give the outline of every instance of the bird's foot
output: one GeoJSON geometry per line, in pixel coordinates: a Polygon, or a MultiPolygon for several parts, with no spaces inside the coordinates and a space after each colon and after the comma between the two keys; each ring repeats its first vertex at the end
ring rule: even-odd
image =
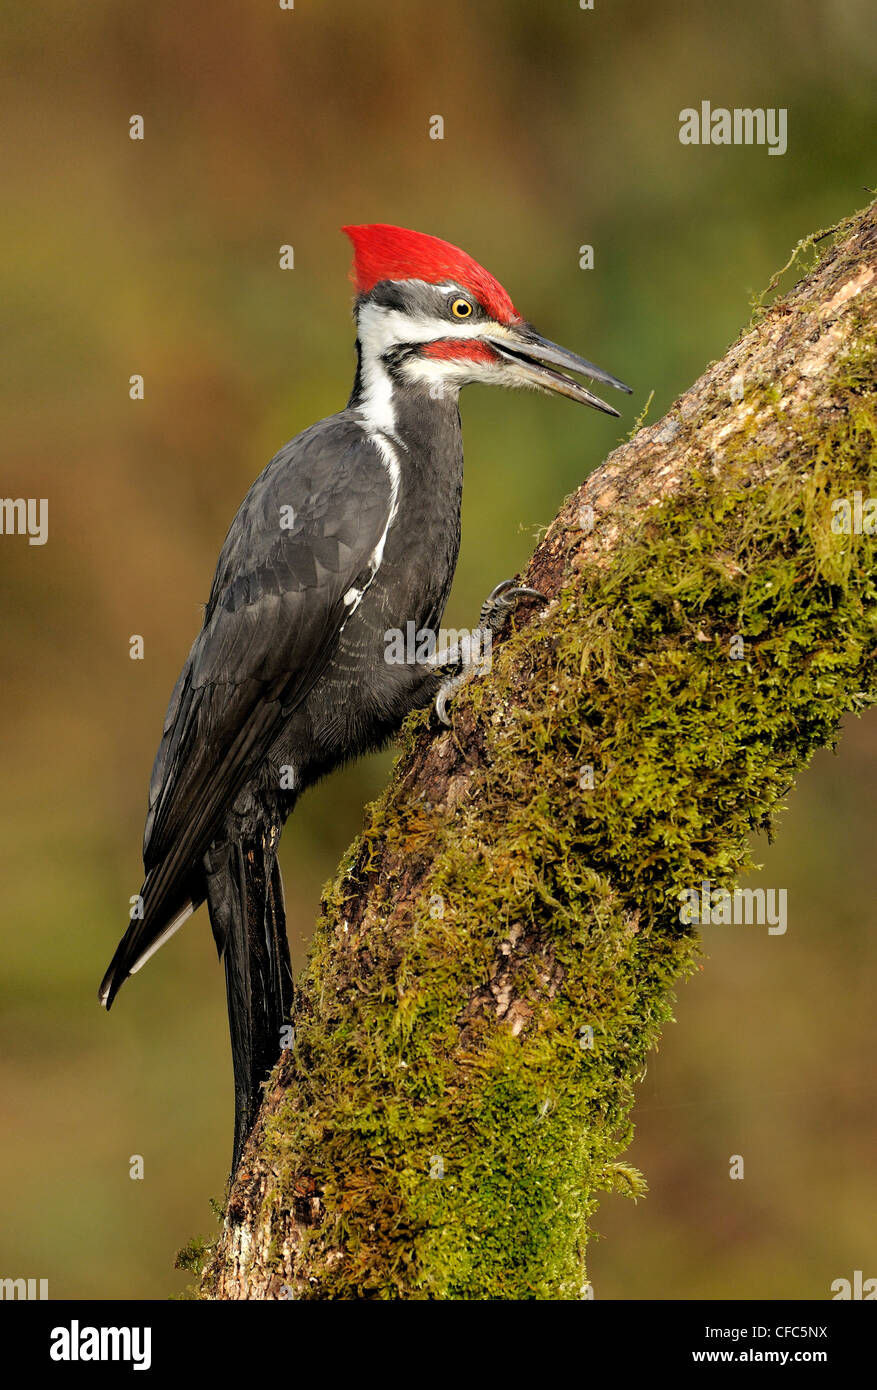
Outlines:
{"type": "Polygon", "coordinates": [[[448,703],[471,677],[489,664],[492,636],[497,632],[508,613],[513,610],[520,598],[529,597],[546,602],[544,595],[532,588],[515,584],[515,580],[506,580],[495,586],[481,607],[479,628],[459,654],[459,669],[445,679],[439,689],[435,702],[436,713],[440,721],[448,727],[451,723],[447,710],[448,703]],[[489,656],[486,663],[482,654],[486,651],[489,656]],[[479,654],[477,658],[473,657],[473,650],[479,654]]]}
{"type": "Polygon", "coordinates": [[[516,605],[520,598],[530,597],[547,602],[544,595],[532,588],[515,584],[515,580],[505,580],[496,585],[482,605],[480,616],[481,629],[488,628],[493,632],[497,631],[505,617],[516,605]]]}
{"type": "Polygon", "coordinates": [[[463,666],[460,671],[445,679],[439,689],[435,702],[436,713],[441,723],[450,727],[451,721],[447,712],[447,703],[470,678],[474,672],[474,665],[470,663],[463,666]]]}

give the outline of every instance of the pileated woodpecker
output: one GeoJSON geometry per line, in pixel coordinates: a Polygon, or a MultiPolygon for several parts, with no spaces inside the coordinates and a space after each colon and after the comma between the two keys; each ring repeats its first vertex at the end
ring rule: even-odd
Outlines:
{"type": "MultiPolygon", "coordinates": [[[[232,522],[220,555],[201,630],[173,690],[151,779],[143,850],[145,877],[136,909],[101,984],[99,998],[108,1010],[123,983],[145,963],[206,898],[215,942],[225,966],[236,1100],[233,1171],[255,1117],[260,1086],[279,1055],[293,990],[277,851],[282,826],[303,791],[340,763],[387,743],[409,711],[436,701],[440,718],[466,670],[452,673],[432,662],[405,664],[384,659],[387,630],[435,631],[441,619],[458,559],[463,463],[458,390],[471,382],[550,390],[614,415],[618,414],[563,370],[629,391],[618,379],[534,332],[498,281],[464,252],[442,240],[391,225],[344,227],[353,244],[357,369],[347,408],[307,429],[283,447],[253,484],[232,522]]],[[[481,619],[491,625],[525,591],[505,582],[487,601],[481,619]]]]}

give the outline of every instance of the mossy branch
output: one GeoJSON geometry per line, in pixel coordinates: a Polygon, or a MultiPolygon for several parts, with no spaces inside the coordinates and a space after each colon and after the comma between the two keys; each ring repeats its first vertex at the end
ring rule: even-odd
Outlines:
{"type": "Polygon", "coordinates": [[[679,893],[706,880],[729,887],[750,864],[750,832],[768,826],[799,769],[837,734],[840,717],[876,701],[877,603],[873,535],[837,530],[838,500],[877,496],[877,204],[845,224],[820,265],[777,303],[656,423],[621,445],[562,508],[534,555],[525,580],[550,598],[495,647],[493,671],[458,696],[450,733],[421,716],[410,720],[394,777],[329,888],[294,1014],[294,1045],[282,1056],[231,1192],[222,1231],[203,1271],[200,1296],[210,1298],[573,1298],[583,1296],[588,1222],[602,1190],[644,1191],[643,1177],[619,1159],[629,1142],[636,1083],[671,1011],[674,984],[694,967],[698,929],[680,924],[679,893]]]}

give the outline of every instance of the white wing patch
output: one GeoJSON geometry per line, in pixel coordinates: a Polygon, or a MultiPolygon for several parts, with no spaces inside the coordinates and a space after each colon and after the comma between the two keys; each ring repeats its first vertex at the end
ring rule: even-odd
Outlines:
{"type": "MultiPolygon", "coordinates": [[[[128,971],[129,976],[139,971],[170,937],[175,934],[194,911],[194,905],[190,900],[178,914],[164,929],[157,938],[138,958],[128,971]]],[[[100,998],[101,1003],[105,1008],[111,986],[109,982],[102,992],[100,998]]]]}

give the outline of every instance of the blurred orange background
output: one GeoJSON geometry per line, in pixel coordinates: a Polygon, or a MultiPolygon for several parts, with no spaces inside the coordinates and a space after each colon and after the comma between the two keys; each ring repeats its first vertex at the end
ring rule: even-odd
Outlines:
{"type": "MultiPolygon", "coordinates": [[[[620,425],[557,400],[474,389],[462,398],[467,462],[463,549],[447,623],[468,626],[489,588],[521,567],[561,501],[630,428],[653,390],[652,421],[746,325],[750,302],[799,238],[863,206],[874,178],[876,11],[868,0],[742,0],[737,5],[555,2],[376,0],[252,4],[92,1],[85,7],[46,2],[5,12],[0,287],[5,496],[49,499],[49,543],[1,537],[3,1010],[0,1014],[0,1277],[48,1277],[50,1297],[165,1298],[189,1282],[172,1260],[191,1235],[214,1228],[207,1198],[222,1196],[231,1149],[232,1097],[223,985],[204,911],[126,988],[109,1020],[96,1006],[96,988],[138,890],[147,781],[168,695],[197,629],[223,535],[248,485],[286,438],[344,405],[354,369],[345,222],[392,221],[451,239],[487,265],[540,330],[632,382],[637,391],[620,425]],[[789,152],[680,145],[679,111],[700,104],[788,109],[789,152]],[[145,140],[127,137],[133,113],[144,115],[145,140]],[[281,245],[295,246],[295,270],[279,269],[281,245]],[[145,660],[128,659],[131,635],[144,636],[145,660]],[[128,399],[133,373],[145,377],[144,401],[128,399]],[[595,247],[594,270],[579,269],[580,245],[595,247]],[[144,1156],[144,1181],[128,1178],[132,1154],[144,1156]],[[444,117],[444,140],[428,138],[433,115],[444,117]]],[[[871,712],[803,775],[756,882],[789,890],[788,935],[757,928],[708,928],[703,971],[680,989],[676,1018],[643,1083],[631,1158],[652,1188],[637,1206],[611,1195],[601,1203],[588,1267],[598,1298],[829,1298],[833,1279],[876,1276],[873,849],[877,838],[877,714],[871,712]],[[728,1179],[730,1155],[745,1156],[745,1180],[728,1179]]],[[[386,779],[390,753],[341,773],[305,799],[286,831],[282,853],[293,955],[302,964],[323,884],[386,779]]]]}

